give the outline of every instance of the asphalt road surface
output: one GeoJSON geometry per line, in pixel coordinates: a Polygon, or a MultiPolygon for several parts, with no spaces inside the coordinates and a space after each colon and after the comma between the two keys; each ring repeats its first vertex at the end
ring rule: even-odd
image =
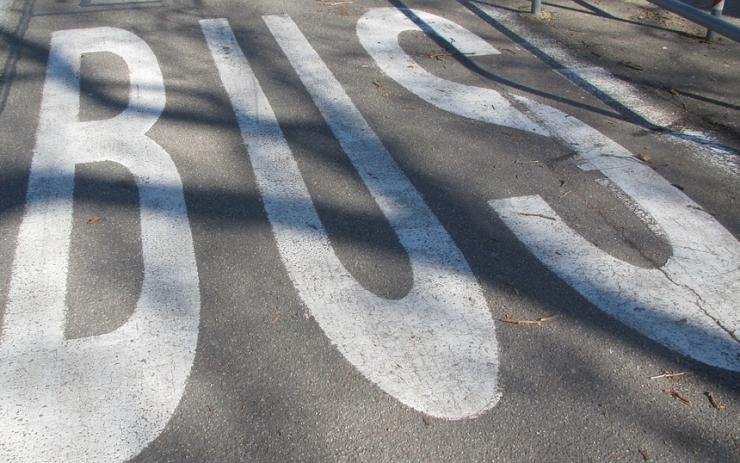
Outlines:
{"type": "Polygon", "coordinates": [[[737,461],[740,457],[740,219],[737,147],[720,145],[699,134],[661,131],[630,105],[640,100],[598,70],[562,60],[522,30],[507,28],[490,4],[466,2],[220,1],[31,0],[0,3],[6,41],[0,141],[0,462],[482,461],[737,461]]]}

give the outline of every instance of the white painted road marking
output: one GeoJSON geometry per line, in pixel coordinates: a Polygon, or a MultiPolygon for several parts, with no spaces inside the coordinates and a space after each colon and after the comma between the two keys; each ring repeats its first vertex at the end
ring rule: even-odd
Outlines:
{"type": "Polygon", "coordinates": [[[624,148],[584,123],[553,108],[521,98],[531,111],[531,116],[577,153],[576,163],[584,170],[599,170],[654,220],[673,249],[673,254],[660,269],[640,268],[612,257],[578,235],[538,196],[521,197],[492,201],[491,205],[522,242],[545,264],[596,306],[654,340],[685,355],[713,366],[740,372],[740,314],[736,308],[740,296],[740,243],[712,217],[693,201],[624,148]],[[555,221],[541,219],[541,215],[552,217],[555,221]]]}
{"type": "MultiPolygon", "coordinates": [[[[613,258],[576,235],[538,196],[491,201],[492,206],[514,232],[539,259],[599,308],[653,339],[683,354],[711,365],[740,372],[740,344],[738,340],[740,317],[736,307],[740,294],[740,244],[727,230],[689,198],[619,145],[586,124],[555,109],[523,97],[507,95],[527,114],[508,122],[510,115],[517,112],[516,107],[505,107],[500,118],[507,121],[504,125],[518,128],[521,120],[533,121],[537,128],[529,131],[548,134],[564,143],[579,154],[578,165],[585,170],[599,170],[648,214],[661,229],[673,248],[673,255],[661,269],[641,269],[613,258]],[[538,214],[557,218],[555,222],[538,218],[538,214]]],[[[429,78],[419,79],[417,67],[409,68],[410,58],[398,47],[397,36],[401,31],[419,29],[402,11],[394,8],[379,8],[368,11],[358,22],[357,32],[361,42],[382,70],[412,92],[444,110],[478,120],[495,123],[496,116],[478,114],[479,106],[491,114],[499,111],[500,94],[486,89],[458,84],[446,85],[436,78],[435,86],[446,91],[443,101],[427,98],[429,78]],[[479,101],[477,106],[469,106],[466,101],[479,101]]],[[[410,11],[436,29],[438,18],[416,10],[410,11]]],[[[461,42],[455,37],[447,37],[455,45],[461,42]]]]}
{"type": "Polygon", "coordinates": [[[53,34],[27,196],[26,210],[19,232],[0,347],[0,461],[21,462],[100,462],[123,461],[136,455],[163,430],[181,398],[195,354],[198,331],[200,300],[197,270],[181,180],[169,155],[145,134],[158,119],[165,105],[164,83],[156,58],[147,44],[138,37],[121,29],[98,28],[60,31],[53,34]],[[125,324],[111,333],[79,339],[64,340],[65,301],[72,214],[75,164],[113,160],[129,169],[139,190],[144,279],[136,310],[125,324]],[[125,60],[130,73],[129,105],[120,115],[106,120],[79,122],[79,74],[82,53],[111,52],[125,60]]]}
{"type": "Polygon", "coordinates": [[[409,254],[415,284],[406,296],[398,300],[388,300],[374,295],[358,284],[335,255],[300,172],[268,101],[240,48],[226,20],[203,20],[201,25],[225,88],[231,100],[252,164],[283,262],[298,293],[330,340],[359,371],[382,389],[408,406],[437,417],[456,419],[474,416],[493,406],[499,400],[496,388],[498,358],[494,323],[481,291],[464,258],[450,237],[376,136],[334,77],[289,18],[269,15],[265,20],[307,88],[314,101],[409,254]]]}
{"type": "MultiPolygon", "coordinates": [[[[118,28],[59,31],[53,35],[24,216],[19,232],[0,342],[0,461],[121,461],[135,456],[162,431],[181,399],[195,354],[200,308],[197,270],[181,180],[169,155],[146,134],[162,114],[165,103],[164,83],[155,55],[139,37],[118,28]],[[70,340],[63,338],[75,165],[109,160],[127,167],[134,177],[140,196],[144,281],[135,313],[123,326],[108,334],[70,340]],[[110,51],[125,60],[130,73],[129,105],[120,115],[107,120],[79,122],[79,78],[81,54],[110,51]]],[[[496,404],[498,359],[494,325],[481,290],[460,251],[295,24],[286,16],[267,16],[265,21],[408,253],[414,277],[413,289],[399,301],[379,298],[360,286],[337,258],[273,112],[226,20],[201,20],[202,29],[235,112],[284,265],[299,294],[330,340],[361,373],[402,403],[433,416],[455,419],[478,415],[496,404]]],[[[371,10],[358,24],[358,35],[381,67],[426,101],[459,115],[552,136],[576,151],[579,168],[600,171],[638,208],[648,214],[672,246],[674,254],[661,269],[640,269],[609,256],[572,231],[538,195],[490,201],[491,206],[539,259],[598,307],[666,346],[710,365],[740,372],[739,315],[733,305],[740,295],[740,243],[695,203],[613,141],[577,119],[529,99],[463,85],[450,85],[413,65],[397,44],[397,34],[418,27],[396,9],[371,10]],[[497,110],[482,111],[479,100],[497,110]],[[457,104],[457,95],[472,105],[457,104]]],[[[465,53],[489,54],[497,51],[462,27],[430,14],[415,12],[465,53]]]]}
{"type": "Polygon", "coordinates": [[[0,19],[4,18],[7,12],[10,8],[13,2],[13,0],[0,0],[0,19]]]}
{"type": "Polygon", "coordinates": [[[550,64],[556,66],[555,71],[576,84],[602,99],[611,99],[651,125],[671,130],[659,135],[662,139],[673,143],[677,142],[692,148],[693,153],[709,164],[734,174],[740,174],[740,164],[737,151],[722,145],[707,135],[695,130],[675,128],[679,118],[674,114],[651,104],[634,86],[616,77],[603,68],[589,65],[576,58],[555,41],[544,38],[525,27],[517,14],[477,2],[463,1],[466,6],[524,38],[528,44],[519,44],[525,47],[550,64]]]}
{"type": "MultiPolygon", "coordinates": [[[[398,8],[376,8],[370,10],[359,19],[357,25],[357,34],[361,44],[373,58],[382,71],[408,90],[429,103],[449,112],[473,119],[545,135],[544,130],[511,105],[509,101],[496,90],[465,85],[437,77],[425,70],[403,51],[397,39],[401,32],[421,29],[398,8]],[[491,106],[496,107],[495,111],[491,111],[491,106]]],[[[436,34],[452,45],[462,54],[477,56],[499,54],[497,50],[482,39],[461,26],[441,17],[417,10],[408,10],[425,22],[436,34]]]]}

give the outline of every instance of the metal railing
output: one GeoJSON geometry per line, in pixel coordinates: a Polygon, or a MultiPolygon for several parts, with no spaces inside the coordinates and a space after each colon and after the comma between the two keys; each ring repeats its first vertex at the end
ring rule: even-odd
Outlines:
{"type": "MultiPolygon", "coordinates": [[[[695,23],[707,28],[706,40],[712,40],[716,38],[716,34],[720,34],[739,43],[740,41],[740,27],[721,19],[724,6],[725,0],[713,0],[713,5],[711,9],[711,15],[704,11],[676,0],[646,0],[687,19],[695,23]]],[[[531,9],[532,14],[539,17],[541,14],[541,0],[532,0],[531,9]]]]}

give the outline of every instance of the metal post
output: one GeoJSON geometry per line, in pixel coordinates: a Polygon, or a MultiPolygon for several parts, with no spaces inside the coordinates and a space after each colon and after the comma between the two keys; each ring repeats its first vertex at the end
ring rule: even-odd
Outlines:
{"type": "MultiPolygon", "coordinates": [[[[722,16],[725,0],[713,0],[713,5],[711,9],[711,15],[718,17],[722,16]]],[[[706,39],[709,41],[715,40],[716,36],[715,32],[711,29],[707,29],[706,39]]]]}
{"type": "MultiPolygon", "coordinates": [[[[540,17],[541,15],[541,0],[532,0],[531,9],[531,13],[535,16],[540,17]]],[[[719,0],[723,3],[725,1],[723,0],[719,0]]]]}
{"type": "MultiPolygon", "coordinates": [[[[711,30],[715,33],[720,34],[728,38],[740,43],[740,27],[711,15],[706,12],[691,6],[679,0],[646,0],[690,20],[711,30]]],[[[721,11],[721,5],[718,10],[721,11]]]]}

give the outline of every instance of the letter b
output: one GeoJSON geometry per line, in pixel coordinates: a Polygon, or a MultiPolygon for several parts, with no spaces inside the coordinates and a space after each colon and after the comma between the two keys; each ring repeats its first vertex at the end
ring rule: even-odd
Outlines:
{"type": "Polygon", "coordinates": [[[132,33],[112,28],[59,31],[53,34],[28,188],[25,214],[21,223],[0,344],[0,461],[59,462],[120,461],[136,455],[163,430],[182,396],[196,351],[200,304],[197,271],[181,180],[169,155],[145,134],[158,119],[165,106],[164,83],[157,61],[148,45],[132,33]],[[132,173],[139,191],[144,272],[142,290],[134,313],[124,325],[110,333],[78,339],[64,339],[65,302],[72,215],[75,164],[110,160],[126,167],[132,173]],[[130,81],[129,104],[124,111],[112,119],[79,122],[80,62],[83,53],[104,52],[116,53],[128,64],[130,81]]]}

